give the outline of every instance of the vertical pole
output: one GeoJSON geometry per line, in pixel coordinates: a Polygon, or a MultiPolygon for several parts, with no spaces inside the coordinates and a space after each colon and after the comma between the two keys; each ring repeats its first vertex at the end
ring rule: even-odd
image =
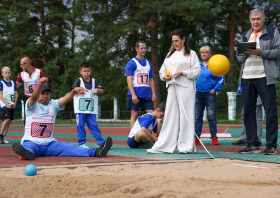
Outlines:
{"type": "Polygon", "coordinates": [[[227,92],[228,98],[228,120],[235,120],[236,118],[236,97],[237,93],[235,92],[227,92]]]}
{"type": "Polygon", "coordinates": [[[21,100],[22,108],[22,120],[24,120],[24,102],[25,101],[21,100]]]}

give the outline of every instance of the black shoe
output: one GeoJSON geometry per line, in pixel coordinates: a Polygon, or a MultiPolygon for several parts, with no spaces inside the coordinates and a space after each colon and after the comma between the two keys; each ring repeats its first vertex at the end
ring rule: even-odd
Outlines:
{"type": "Polygon", "coordinates": [[[0,144],[3,144],[4,136],[2,133],[0,136],[0,144]]]}
{"type": "Polygon", "coordinates": [[[248,145],[248,146],[244,148],[244,149],[239,151],[239,153],[243,154],[250,153],[260,153],[261,151],[259,146],[254,146],[248,145]]]}
{"type": "Polygon", "coordinates": [[[107,138],[106,138],[102,144],[96,149],[95,154],[96,157],[105,157],[110,149],[111,149],[113,142],[112,144],[112,139],[113,138],[109,137],[107,138]]]}
{"type": "Polygon", "coordinates": [[[140,149],[151,149],[153,147],[154,143],[155,142],[146,142],[148,143],[139,144],[138,147],[140,149]]]}
{"type": "Polygon", "coordinates": [[[234,142],[232,142],[232,145],[241,146],[245,145],[246,146],[247,145],[247,141],[239,139],[238,141],[234,142]]]}
{"type": "Polygon", "coordinates": [[[270,146],[266,147],[266,149],[264,150],[264,154],[267,155],[272,155],[277,154],[276,148],[270,146]]]}
{"type": "Polygon", "coordinates": [[[23,157],[28,160],[34,160],[36,157],[37,156],[33,153],[25,149],[22,145],[18,143],[14,143],[12,146],[13,149],[16,154],[18,154],[18,155],[23,157]]]}

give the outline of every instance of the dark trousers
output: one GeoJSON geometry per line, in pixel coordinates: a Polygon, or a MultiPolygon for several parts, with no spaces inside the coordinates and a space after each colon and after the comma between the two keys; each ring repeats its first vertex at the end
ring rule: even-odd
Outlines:
{"type": "Polygon", "coordinates": [[[266,140],[267,142],[266,147],[271,146],[277,148],[278,125],[278,121],[276,99],[276,93],[275,84],[270,85],[266,85],[266,78],[259,78],[255,79],[241,79],[242,89],[242,93],[244,112],[244,122],[247,134],[247,141],[248,145],[257,146],[259,145],[257,134],[256,111],[256,107],[257,99],[258,95],[260,95],[266,115],[266,140]]]}
{"type": "Polygon", "coordinates": [[[26,123],[26,108],[25,110],[26,101],[30,98],[26,96],[23,96],[22,100],[24,101],[24,127],[26,123]]]}

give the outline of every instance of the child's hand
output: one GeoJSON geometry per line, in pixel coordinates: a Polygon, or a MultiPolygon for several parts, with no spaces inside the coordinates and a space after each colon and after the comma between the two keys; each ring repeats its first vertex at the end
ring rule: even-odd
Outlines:
{"type": "Polygon", "coordinates": [[[9,103],[6,107],[9,109],[12,109],[12,107],[9,103]]]}
{"type": "Polygon", "coordinates": [[[99,89],[94,89],[93,94],[94,95],[99,93],[98,90],[99,89]]]}
{"type": "Polygon", "coordinates": [[[153,141],[156,142],[158,139],[158,137],[154,137],[153,141]]]}
{"type": "Polygon", "coordinates": [[[14,110],[16,108],[16,104],[13,104],[11,105],[14,110]]]}

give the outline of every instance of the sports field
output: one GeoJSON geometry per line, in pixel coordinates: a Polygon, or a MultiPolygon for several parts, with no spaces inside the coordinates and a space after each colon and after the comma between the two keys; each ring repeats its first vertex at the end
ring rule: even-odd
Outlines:
{"type": "MultiPolygon", "coordinates": [[[[230,145],[233,141],[237,140],[242,129],[237,126],[218,126],[218,134],[230,134],[232,138],[219,138],[220,146],[212,145],[209,138],[203,138],[202,140],[208,150],[216,159],[212,158],[201,145],[197,146],[197,152],[189,154],[178,154],[177,148],[173,154],[151,154],[142,149],[130,149],[126,143],[129,128],[124,126],[100,125],[101,132],[104,137],[111,136],[113,140],[113,147],[105,158],[67,157],[38,157],[33,161],[21,160],[12,150],[11,145],[19,141],[23,135],[23,127],[10,127],[7,138],[11,144],[0,144],[0,197],[126,197],[249,197],[280,197],[280,155],[262,155],[265,147],[265,140],[262,141],[262,154],[239,154],[238,151],[244,147],[230,145]],[[24,167],[29,164],[37,166],[38,172],[36,176],[25,176],[24,167]]],[[[77,134],[75,126],[65,127],[55,127],[54,136],[58,141],[67,141],[77,144],[77,134]]],[[[96,143],[87,129],[87,144],[91,147],[96,147],[96,143]]],[[[209,129],[205,126],[203,133],[208,135],[209,129]]],[[[262,135],[265,137],[265,128],[262,135]]]]}

